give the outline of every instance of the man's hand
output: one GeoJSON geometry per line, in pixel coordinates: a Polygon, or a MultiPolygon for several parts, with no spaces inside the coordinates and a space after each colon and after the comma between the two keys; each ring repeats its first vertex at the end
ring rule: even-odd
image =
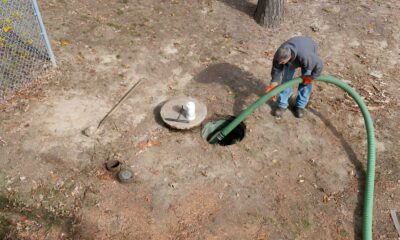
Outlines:
{"type": "MultiPolygon", "coordinates": [[[[274,82],[270,84],[269,87],[268,86],[265,90],[265,93],[267,93],[271,91],[273,89],[279,84],[275,82],[274,82]]],[[[272,99],[273,100],[275,101],[276,100],[276,96],[273,96],[272,99]]]]}
{"type": "Polygon", "coordinates": [[[273,82],[265,89],[265,93],[268,93],[269,92],[279,84],[277,82],[273,82]]]}
{"type": "Polygon", "coordinates": [[[312,84],[313,80],[311,76],[309,75],[303,75],[302,78],[303,80],[303,84],[309,85],[307,84],[312,84]]]}

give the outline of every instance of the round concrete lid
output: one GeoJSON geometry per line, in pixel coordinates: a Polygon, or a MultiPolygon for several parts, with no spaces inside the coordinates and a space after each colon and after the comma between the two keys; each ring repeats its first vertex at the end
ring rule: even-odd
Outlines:
{"type": "Polygon", "coordinates": [[[184,130],[190,129],[200,125],[205,118],[207,114],[207,110],[206,105],[200,102],[193,98],[187,97],[180,97],[171,99],[164,104],[161,108],[160,114],[163,121],[172,128],[184,130]],[[195,102],[195,112],[196,118],[191,121],[187,120],[183,107],[189,101],[195,102]]]}

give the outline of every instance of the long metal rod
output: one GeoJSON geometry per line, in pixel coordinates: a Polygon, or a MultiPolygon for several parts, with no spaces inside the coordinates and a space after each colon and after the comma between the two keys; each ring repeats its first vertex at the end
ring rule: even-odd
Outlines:
{"type": "Polygon", "coordinates": [[[112,109],[107,113],[99,123],[97,127],[97,129],[98,129],[110,114],[125,100],[136,86],[138,86],[142,79],[141,79],[137,81],[125,94],[118,102],[118,103],[114,105],[112,109]]]}
{"type": "Polygon", "coordinates": [[[50,59],[54,67],[58,67],[57,66],[56,60],[51,47],[47,34],[42,18],[40,12],[38,5],[36,0],[32,0],[32,4],[34,11],[35,16],[36,16],[41,31],[41,35],[45,43],[46,48],[50,57],[50,59]]]}

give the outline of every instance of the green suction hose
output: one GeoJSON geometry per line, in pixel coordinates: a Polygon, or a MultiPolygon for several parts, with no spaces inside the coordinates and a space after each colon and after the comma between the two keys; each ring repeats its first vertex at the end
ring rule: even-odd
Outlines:
{"type": "MultiPolygon", "coordinates": [[[[347,84],[332,76],[322,75],[315,80],[336,85],[345,91],[355,100],[363,115],[367,132],[368,150],[366,183],[364,196],[363,217],[362,240],[372,240],[372,225],[373,203],[374,188],[375,168],[376,152],[374,130],[373,122],[366,105],[358,93],[351,87],[347,84]]],[[[298,77],[274,88],[268,93],[260,98],[250,106],[244,110],[227,126],[222,130],[216,133],[210,138],[209,143],[214,144],[218,143],[242,122],[247,117],[272,97],[278,94],[288,87],[291,87],[296,84],[302,83],[302,78],[298,77]]]]}

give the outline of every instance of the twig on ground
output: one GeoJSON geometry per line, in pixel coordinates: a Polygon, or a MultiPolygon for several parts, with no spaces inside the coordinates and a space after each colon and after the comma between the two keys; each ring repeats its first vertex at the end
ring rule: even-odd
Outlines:
{"type": "Polygon", "coordinates": [[[400,238],[400,225],[397,217],[396,210],[392,209],[391,211],[390,209],[391,216],[394,223],[396,229],[399,235],[400,238]]]}

